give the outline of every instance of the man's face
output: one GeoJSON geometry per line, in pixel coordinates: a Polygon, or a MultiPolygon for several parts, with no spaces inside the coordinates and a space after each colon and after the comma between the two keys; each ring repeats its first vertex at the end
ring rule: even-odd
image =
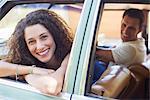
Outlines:
{"type": "Polygon", "coordinates": [[[137,34],[141,31],[140,26],[140,20],[136,18],[130,17],[126,15],[126,17],[125,15],[121,22],[121,38],[123,42],[125,42],[137,40],[137,34]]]}

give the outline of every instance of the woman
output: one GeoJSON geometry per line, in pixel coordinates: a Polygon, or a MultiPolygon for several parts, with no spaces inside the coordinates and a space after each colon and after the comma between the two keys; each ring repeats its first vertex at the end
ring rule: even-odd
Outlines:
{"type": "Polygon", "coordinates": [[[18,75],[25,75],[25,79],[29,84],[43,92],[49,94],[56,95],[61,91],[63,83],[63,80],[65,73],[69,57],[69,51],[70,53],[72,43],[71,32],[69,28],[65,22],[55,13],[51,11],[45,10],[38,10],[30,13],[18,23],[13,34],[12,35],[9,44],[10,50],[7,57],[4,61],[0,61],[0,75],[1,77],[13,75],[16,75],[16,80],[18,75]],[[36,83],[40,83],[41,84],[36,84],[36,83]]]}

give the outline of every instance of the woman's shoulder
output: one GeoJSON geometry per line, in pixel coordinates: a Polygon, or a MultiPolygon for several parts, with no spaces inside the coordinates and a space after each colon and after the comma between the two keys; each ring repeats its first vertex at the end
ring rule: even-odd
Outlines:
{"type": "Polygon", "coordinates": [[[70,54],[71,53],[68,53],[63,60],[61,64],[61,66],[67,66],[69,60],[70,54]]]}
{"type": "Polygon", "coordinates": [[[70,54],[71,53],[68,53],[63,60],[63,61],[68,60],[69,60],[70,54]]]}

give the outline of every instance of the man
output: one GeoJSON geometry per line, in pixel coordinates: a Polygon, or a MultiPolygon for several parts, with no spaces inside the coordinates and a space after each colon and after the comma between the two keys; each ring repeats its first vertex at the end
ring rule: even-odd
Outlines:
{"type": "Polygon", "coordinates": [[[137,36],[142,30],[142,25],[144,20],[144,16],[142,10],[131,8],[132,9],[128,9],[124,12],[123,17],[121,23],[121,35],[122,43],[111,50],[102,50],[100,49],[96,50],[96,54],[99,58],[99,60],[100,60],[107,63],[110,62],[112,62],[116,64],[122,64],[128,66],[132,64],[138,63],[142,63],[143,62],[146,55],[146,48],[144,43],[144,39],[142,38],[138,38],[137,36]]]}
{"type": "Polygon", "coordinates": [[[142,30],[142,26],[144,19],[144,15],[142,11],[142,10],[131,8],[124,11],[122,19],[121,24],[121,35],[122,43],[114,48],[110,49],[112,50],[107,50],[97,49],[96,51],[96,55],[99,61],[96,61],[95,65],[94,66],[94,70],[93,83],[95,83],[106,69],[108,67],[106,66],[111,66],[117,64],[121,65],[125,65],[127,67],[132,64],[141,63],[144,61],[146,54],[146,47],[143,38],[138,38],[137,36],[142,30]]]}

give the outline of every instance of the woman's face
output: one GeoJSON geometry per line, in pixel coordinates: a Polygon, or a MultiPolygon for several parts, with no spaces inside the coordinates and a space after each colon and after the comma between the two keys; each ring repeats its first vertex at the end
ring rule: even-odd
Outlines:
{"type": "Polygon", "coordinates": [[[27,46],[31,54],[36,58],[42,62],[46,63],[47,62],[51,59],[54,54],[56,47],[56,45],[52,36],[50,33],[43,25],[40,24],[36,24],[25,28],[25,33],[24,33],[26,44],[27,42],[27,46]]]}

